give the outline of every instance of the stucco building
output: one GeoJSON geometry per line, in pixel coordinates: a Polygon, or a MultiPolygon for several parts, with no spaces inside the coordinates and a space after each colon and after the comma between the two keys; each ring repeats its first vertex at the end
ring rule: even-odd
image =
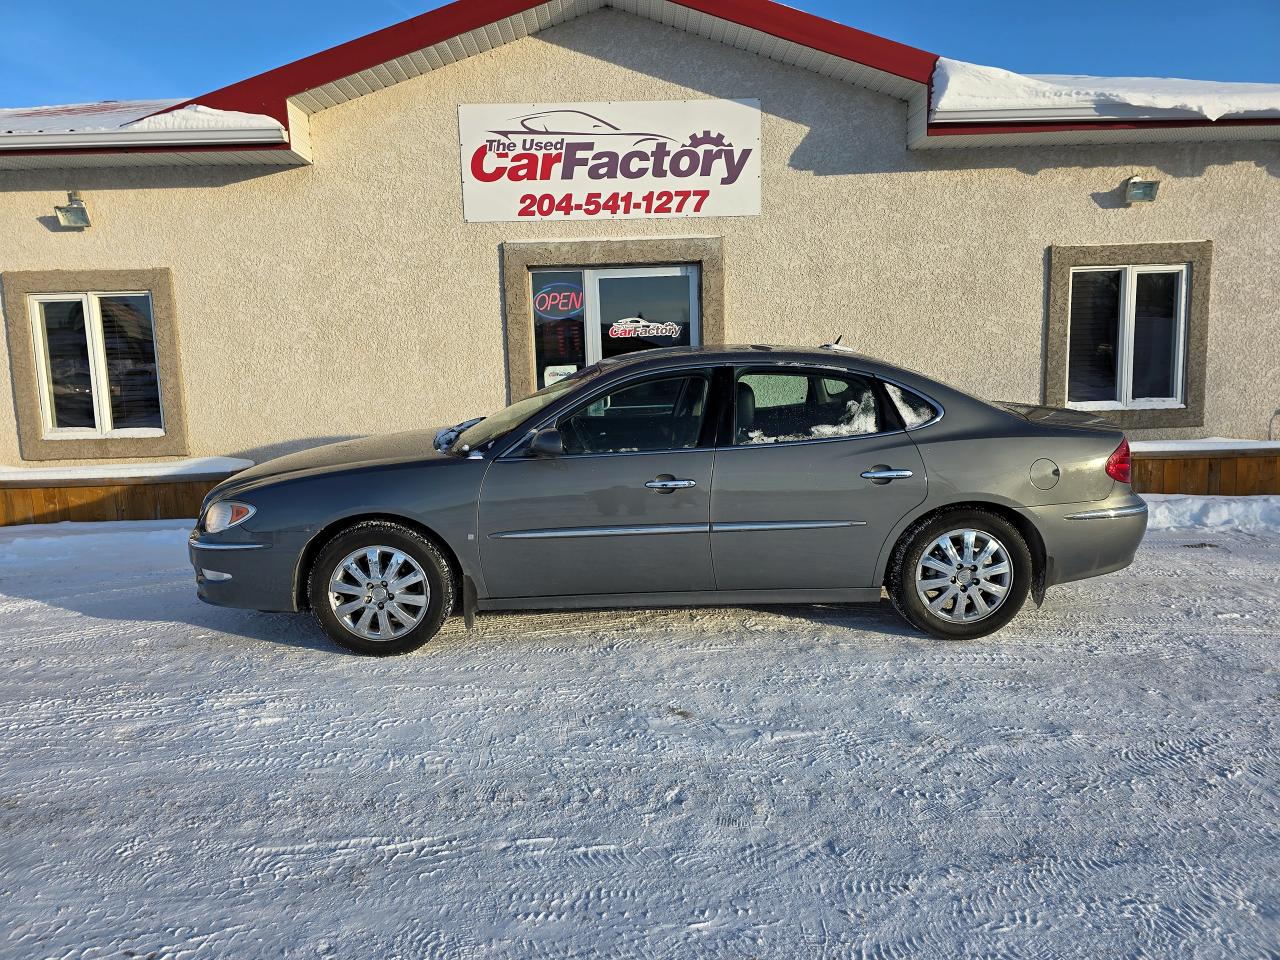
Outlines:
{"type": "Polygon", "coordinates": [[[1227,89],[1226,112],[1206,110],[1192,92],[1180,98],[1003,95],[976,106],[963,98],[964,71],[930,54],[761,0],[463,0],[450,6],[195,99],[0,111],[0,272],[6,333],[0,363],[0,463],[10,484],[104,483],[121,464],[164,465],[201,457],[259,458],[330,439],[460,421],[492,410],[587,362],[632,348],[691,342],[819,343],[832,339],[987,397],[1098,409],[1140,439],[1267,438],[1280,390],[1280,91],[1227,89]]]}

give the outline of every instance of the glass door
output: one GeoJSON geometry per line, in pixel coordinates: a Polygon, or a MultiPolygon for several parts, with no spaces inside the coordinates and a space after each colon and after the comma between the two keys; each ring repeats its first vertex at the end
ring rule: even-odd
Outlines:
{"type": "Polygon", "coordinates": [[[700,344],[700,277],[697,265],[665,266],[591,269],[540,269],[532,272],[535,355],[538,388],[555,382],[587,364],[642,349],[700,344]]]}

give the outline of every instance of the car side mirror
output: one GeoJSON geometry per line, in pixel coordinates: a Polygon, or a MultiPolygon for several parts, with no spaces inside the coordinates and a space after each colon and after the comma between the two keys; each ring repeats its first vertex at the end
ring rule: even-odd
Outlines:
{"type": "Polygon", "coordinates": [[[536,432],[531,439],[529,448],[532,455],[538,457],[557,457],[564,454],[564,445],[562,435],[556,427],[546,427],[536,432]]]}

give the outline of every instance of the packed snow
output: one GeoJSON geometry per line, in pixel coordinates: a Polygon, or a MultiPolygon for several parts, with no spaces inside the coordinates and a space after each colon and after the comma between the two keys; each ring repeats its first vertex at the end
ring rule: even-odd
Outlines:
{"type": "Polygon", "coordinates": [[[1248,497],[1167,495],[1143,494],[1149,508],[1148,527],[1153,530],[1187,529],[1234,530],[1257,534],[1280,534],[1280,496],[1256,496],[1248,497]]]}
{"type": "Polygon", "coordinates": [[[1120,108],[1139,108],[1151,115],[1171,114],[1200,116],[1213,121],[1226,116],[1255,117],[1280,117],[1280,84],[1234,83],[1162,78],[1055,75],[1024,75],[995,67],[974,64],[942,57],[938,59],[933,78],[932,103],[935,120],[954,113],[987,112],[1013,113],[1049,110],[1095,111],[1100,118],[1120,108]]]}
{"type": "Polygon", "coordinates": [[[1130,441],[1131,451],[1135,453],[1184,452],[1192,453],[1213,450],[1280,450],[1280,441],[1269,441],[1232,438],[1210,437],[1211,438],[1175,440],[1140,440],[1130,441]]]}
{"type": "Polygon", "coordinates": [[[130,463],[97,464],[78,466],[51,466],[31,467],[0,466],[0,482],[55,482],[71,480],[132,478],[143,477],[185,477],[215,475],[221,473],[234,473],[254,465],[252,460],[228,457],[197,457],[171,460],[130,463]]]}
{"type": "Polygon", "coordinates": [[[165,98],[165,100],[129,100],[59,105],[11,108],[0,108],[0,134],[50,134],[97,133],[114,131],[158,111],[170,109],[183,101],[165,98]]]}
{"type": "Polygon", "coordinates": [[[283,130],[283,124],[270,116],[215,109],[195,104],[177,110],[171,109],[184,101],[170,100],[133,100],[18,108],[0,108],[0,136],[61,135],[175,131],[250,130],[283,130]]]}
{"type": "Polygon", "coordinates": [[[1230,529],[1154,531],[1128,571],[1058,588],[998,636],[963,644],[918,636],[881,605],[481,615],[471,633],[456,618],[420,653],[386,660],[353,657],[331,644],[309,618],[207,607],[196,600],[184,542],[189,524],[167,521],[0,529],[0,822],[0,957],[106,957],[651,958],[1268,957],[1280,942],[1280,724],[1276,696],[1280,538],[1230,529]]]}
{"type": "Polygon", "coordinates": [[[283,126],[278,120],[266,115],[214,109],[197,104],[192,104],[178,110],[152,115],[127,125],[124,129],[128,131],[185,131],[234,129],[239,130],[259,129],[282,130],[283,126]]]}

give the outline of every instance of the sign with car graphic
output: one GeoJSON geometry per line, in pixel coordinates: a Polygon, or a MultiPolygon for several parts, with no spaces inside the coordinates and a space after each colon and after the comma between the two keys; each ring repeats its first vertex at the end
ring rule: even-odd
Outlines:
{"type": "Polygon", "coordinates": [[[694,100],[686,101],[552,104],[492,104],[459,106],[459,123],[464,216],[468,222],[662,218],[757,215],[760,211],[760,109],[759,100],[694,100]]]}

